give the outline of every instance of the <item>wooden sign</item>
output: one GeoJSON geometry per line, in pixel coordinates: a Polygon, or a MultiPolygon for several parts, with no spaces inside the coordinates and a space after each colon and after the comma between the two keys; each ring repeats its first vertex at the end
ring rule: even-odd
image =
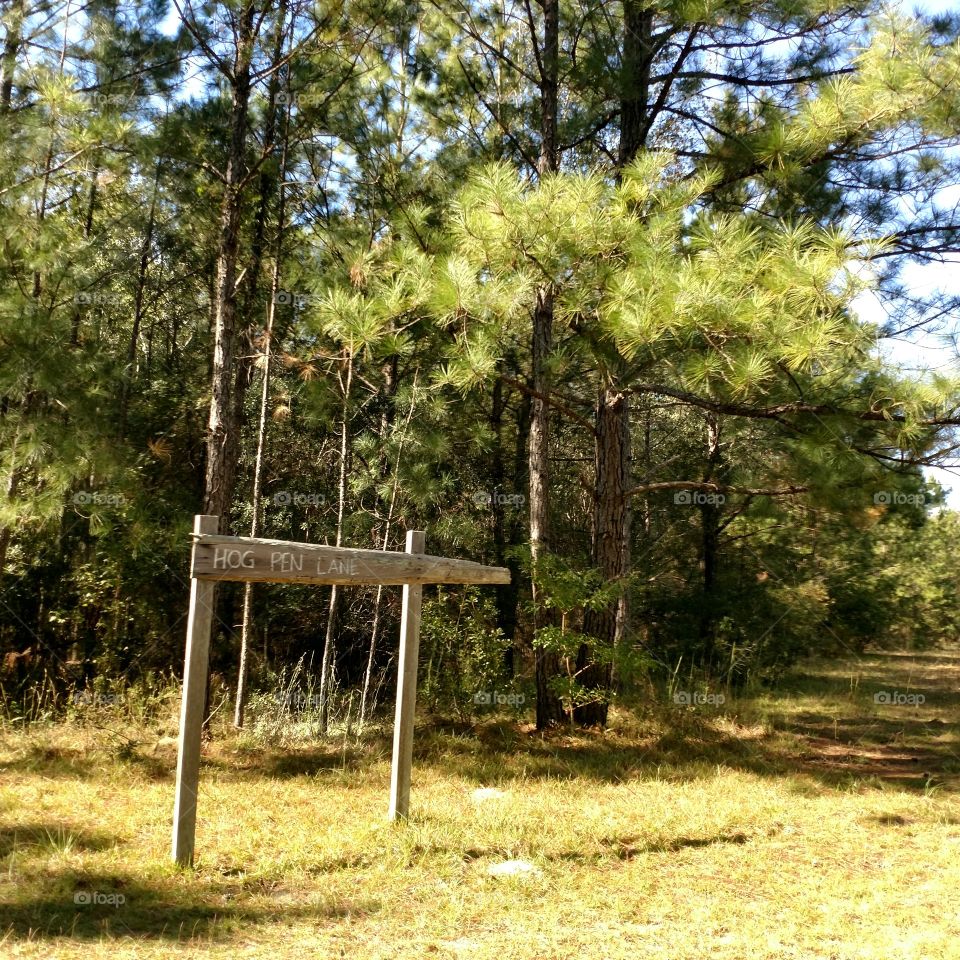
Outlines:
{"type": "Polygon", "coordinates": [[[488,567],[474,562],[425,555],[423,531],[407,531],[406,553],[366,550],[254,538],[219,536],[217,516],[196,516],[194,524],[190,595],[176,780],[172,844],[172,858],[182,866],[193,865],[202,726],[216,580],[354,585],[377,584],[403,584],[403,590],[392,769],[388,814],[389,819],[407,819],[409,808],[419,640],[423,583],[509,584],[511,574],[506,568],[488,567]]]}
{"type": "Polygon", "coordinates": [[[485,566],[475,562],[430,556],[243,537],[198,535],[193,554],[192,576],[197,579],[214,580],[355,585],[381,584],[386,585],[443,583],[460,584],[505,584],[510,582],[510,572],[505,568],[485,566]]]}

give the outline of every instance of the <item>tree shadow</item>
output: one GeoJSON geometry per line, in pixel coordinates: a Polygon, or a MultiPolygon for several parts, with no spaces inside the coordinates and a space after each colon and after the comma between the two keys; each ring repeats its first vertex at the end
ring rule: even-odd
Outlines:
{"type": "Polygon", "coordinates": [[[86,872],[78,876],[66,872],[45,879],[43,893],[23,892],[1,905],[0,938],[64,938],[86,941],[127,937],[144,940],[185,941],[199,939],[209,942],[228,938],[244,927],[275,921],[286,923],[299,920],[333,921],[343,917],[377,913],[382,905],[375,899],[302,903],[278,901],[275,893],[254,898],[239,883],[214,885],[193,880],[187,885],[152,883],[117,874],[86,872]]]}
{"type": "Polygon", "coordinates": [[[960,726],[956,721],[957,680],[960,676],[960,651],[917,654],[874,653],[858,661],[856,683],[851,694],[850,668],[830,661],[803,665],[771,701],[770,693],[763,696],[762,725],[750,720],[758,707],[750,697],[729,703],[723,713],[660,702],[639,705],[634,715],[648,732],[640,737],[619,735],[616,730],[556,730],[545,735],[504,730],[503,721],[493,721],[468,736],[443,734],[442,728],[416,731],[415,764],[439,767],[445,774],[485,785],[527,779],[562,779],[582,777],[610,783],[652,777],[674,781],[702,779],[717,765],[762,776],[801,775],[829,788],[846,787],[859,781],[914,790],[960,791],[960,726]],[[925,695],[923,704],[892,704],[874,701],[876,693],[908,690],[925,695]],[[807,690],[817,697],[809,707],[790,693],[807,690]]]}
{"type": "Polygon", "coordinates": [[[0,761],[0,771],[20,774],[42,773],[44,777],[71,779],[90,777],[97,773],[98,767],[94,757],[77,748],[32,744],[24,755],[8,761],[0,761]]]}
{"type": "Polygon", "coordinates": [[[288,752],[272,754],[265,758],[265,763],[257,766],[258,773],[272,778],[283,779],[301,777],[311,777],[322,773],[343,770],[360,770],[367,766],[372,760],[369,750],[364,747],[348,747],[345,751],[342,747],[330,746],[317,746],[288,752]]]}
{"type": "MultiPolygon", "coordinates": [[[[707,836],[680,836],[643,841],[637,836],[616,837],[612,836],[603,837],[592,843],[589,851],[580,848],[542,853],[539,858],[548,862],[594,863],[601,860],[631,860],[644,854],[655,853],[673,853],[688,849],[697,849],[718,845],[743,845],[755,838],[746,833],[739,832],[722,832],[707,836]]],[[[439,842],[413,844],[411,852],[424,856],[431,855],[448,856],[452,854],[459,855],[465,863],[487,858],[500,859],[512,859],[515,851],[494,844],[486,846],[474,846],[463,849],[456,845],[439,842]]]]}
{"type": "Polygon", "coordinates": [[[226,756],[209,749],[203,755],[201,768],[217,770],[223,774],[245,776],[250,774],[284,780],[301,777],[312,777],[323,773],[346,770],[361,771],[389,756],[392,748],[390,741],[380,735],[360,741],[353,740],[344,745],[343,741],[335,738],[314,743],[298,743],[287,746],[270,746],[254,749],[246,748],[226,756]]]}
{"type": "Polygon", "coordinates": [[[742,832],[722,833],[707,837],[697,837],[683,836],[657,841],[637,844],[634,838],[627,838],[617,841],[619,846],[618,857],[624,860],[629,860],[639,855],[650,853],[667,853],[678,852],[685,849],[698,849],[720,844],[742,845],[748,843],[752,838],[742,832]]]}
{"type": "MultiPolygon", "coordinates": [[[[446,722],[434,717],[418,726],[415,738],[415,767],[431,767],[446,775],[484,785],[515,780],[583,778],[611,783],[652,777],[682,782],[703,779],[717,765],[762,776],[802,775],[826,787],[848,786],[854,781],[888,783],[908,789],[960,790],[960,733],[955,706],[960,669],[960,651],[941,650],[916,653],[880,652],[866,654],[853,664],[826,660],[802,665],[772,694],[733,700],[721,711],[661,702],[640,704],[627,723],[632,732],[556,730],[543,737],[511,718],[492,716],[479,723],[446,722]],[[909,689],[928,698],[922,705],[876,705],[874,693],[909,689]],[[811,694],[808,703],[797,692],[811,694]]],[[[230,779],[316,777],[345,771],[363,773],[391,756],[390,731],[371,728],[363,740],[334,738],[314,743],[252,745],[227,739],[205,746],[202,766],[230,779]]],[[[95,755],[72,748],[34,745],[21,757],[0,766],[9,771],[39,773],[48,777],[95,777],[100,771],[95,755]]],[[[136,749],[110,759],[137,767],[154,780],[173,781],[175,754],[136,749]]]]}
{"type": "Polygon", "coordinates": [[[31,853],[50,853],[75,850],[88,852],[108,849],[123,841],[108,834],[75,829],[62,823],[29,823],[15,826],[0,826],[0,860],[27,847],[31,853]]]}

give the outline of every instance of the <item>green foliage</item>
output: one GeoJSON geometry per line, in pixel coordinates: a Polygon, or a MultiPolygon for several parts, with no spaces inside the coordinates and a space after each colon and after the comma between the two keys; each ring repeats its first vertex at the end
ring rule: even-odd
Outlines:
{"type": "Polygon", "coordinates": [[[489,707],[495,693],[514,694],[524,703],[524,694],[516,692],[505,665],[505,654],[510,642],[496,626],[496,612],[490,600],[473,587],[456,590],[440,588],[424,597],[423,605],[420,647],[421,672],[420,687],[424,702],[438,712],[454,712],[461,716],[470,715],[489,707]]]}
{"type": "MultiPolygon", "coordinates": [[[[523,692],[530,707],[534,651],[553,652],[562,668],[551,682],[568,709],[611,695],[583,681],[591,667],[611,665],[623,689],[678,669],[731,686],[777,675],[803,654],[948,639],[960,626],[953,558],[958,523],[921,471],[952,456],[960,390],[956,369],[905,372],[888,358],[899,331],[936,329],[956,308],[946,294],[919,295],[902,285],[908,259],[931,261],[955,251],[960,228],[942,198],[960,182],[957,24],[814,0],[751,7],[707,0],[559,7],[558,173],[540,174],[545,76],[539,17],[482,3],[262,5],[245,129],[237,126],[229,77],[242,3],[195,5],[191,29],[160,35],[165,3],[98,1],[81,9],[4,4],[0,20],[0,157],[0,654],[22,654],[4,688],[24,716],[62,709],[64,690],[161,675],[180,666],[190,517],[203,507],[217,245],[228,200],[238,205],[234,406],[228,417],[238,473],[229,531],[250,531],[263,375],[269,370],[258,520],[263,536],[398,549],[407,528],[426,528],[429,551],[511,566],[514,582],[504,591],[428,593],[422,641],[425,697],[437,710],[471,713],[477,691],[523,692]],[[598,467],[597,402],[603,390],[629,400],[631,537],[628,575],[604,578],[599,569],[597,512],[608,479],[598,467]],[[537,568],[537,596],[549,624],[533,623],[527,448],[535,403],[550,408],[549,550],[537,568]],[[531,318],[549,295],[553,339],[542,363],[547,395],[534,396],[531,318]],[[589,635],[591,620],[626,597],[631,616],[617,645],[589,635]],[[243,134],[238,195],[224,193],[233,135],[243,134]],[[858,314],[864,293],[882,296],[890,317],[876,326],[858,314]],[[627,145],[631,103],[643,114],[627,145]],[[638,54],[630,40],[658,39],[638,54]]],[[[257,586],[254,606],[253,679],[266,689],[318,653],[327,629],[325,593],[257,586]]],[[[378,622],[370,685],[389,690],[395,666],[397,591],[350,591],[337,622],[336,677],[345,697],[366,679],[373,620],[378,622]]],[[[227,679],[236,673],[236,592],[222,589],[212,666],[227,679]]]]}

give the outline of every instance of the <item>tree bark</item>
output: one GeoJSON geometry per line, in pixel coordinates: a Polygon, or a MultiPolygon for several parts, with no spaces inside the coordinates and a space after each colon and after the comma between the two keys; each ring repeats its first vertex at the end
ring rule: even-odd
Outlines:
{"type": "MultiPolygon", "coordinates": [[[[517,610],[519,597],[516,573],[514,569],[510,584],[497,590],[495,597],[498,628],[509,642],[504,654],[504,669],[510,677],[515,673],[515,636],[518,619],[517,610]]],[[[501,491],[507,480],[506,458],[504,448],[504,415],[506,408],[503,379],[499,377],[494,381],[491,405],[491,426],[494,436],[491,477],[493,492],[501,491]]],[[[515,545],[516,525],[508,520],[504,503],[494,500],[491,505],[493,512],[493,541],[495,562],[499,567],[507,563],[507,548],[515,545]]],[[[513,490],[517,489],[517,476],[513,477],[513,490]]]]}
{"type": "Polygon", "coordinates": [[[612,681],[613,656],[624,636],[627,622],[628,600],[624,582],[629,569],[630,555],[630,437],[627,396],[606,385],[600,392],[597,405],[595,458],[596,480],[593,527],[593,564],[600,571],[604,585],[619,584],[622,591],[613,602],[597,610],[589,609],[584,614],[584,634],[597,639],[603,652],[598,659],[586,644],[579,649],[576,665],[579,682],[586,688],[597,692],[597,700],[575,707],[574,722],[587,726],[606,723],[608,711],[608,696],[612,681]]]}
{"type": "Polygon", "coordinates": [[[157,159],[150,209],[139,256],[137,282],[134,303],[134,314],[121,388],[119,419],[119,432],[121,439],[125,438],[130,394],[137,357],[137,349],[144,311],[143,307],[155,220],[156,206],[158,197],[162,158],[157,159]]]}
{"type": "MultiPolygon", "coordinates": [[[[265,163],[258,176],[257,207],[254,217],[249,261],[243,273],[243,293],[239,313],[242,329],[238,331],[240,342],[236,351],[236,365],[228,423],[225,435],[225,459],[234,469],[239,461],[241,440],[247,395],[254,379],[255,330],[259,328],[261,314],[256,310],[262,275],[268,213],[278,182],[282,184],[286,176],[281,169],[280,176],[265,163]]],[[[287,3],[283,0],[278,6],[273,40],[272,61],[274,68],[268,87],[268,102],[263,125],[263,150],[271,153],[275,148],[277,124],[277,97],[280,90],[280,72],[277,68],[283,57],[283,49],[286,32],[287,3]]],[[[289,125],[289,111],[285,111],[286,130],[289,125]]]]}
{"type": "Polygon", "coordinates": [[[255,6],[249,2],[243,9],[237,41],[234,66],[229,78],[232,93],[231,130],[220,219],[215,296],[213,367],[211,397],[207,432],[204,513],[221,517],[221,531],[227,532],[236,470],[236,447],[230,435],[236,430],[231,408],[234,389],[236,322],[236,279],[241,237],[242,189],[251,87],[251,66],[254,43],[255,6]]]}
{"type": "MultiPolygon", "coordinates": [[[[529,470],[530,530],[531,564],[533,583],[534,631],[553,625],[555,618],[545,604],[542,589],[538,584],[542,558],[549,550],[549,446],[550,410],[544,398],[549,388],[546,364],[552,344],[553,303],[551,290],[543,288],[538,293],[533,323],[532,352],[532,387],[534,392],[531,404],[528,454],[529,470]]],[[[562,701],[550,687],[550,681],[560,674],[559,655],[555,652],[535,645],[536,727],[541,730],[560,723],[564,717],[562,701]]]]}
{"type": "MultiPolygon", "coordinates": [[[[283,144],[279,166],[279,199],[277,213],[277,231],[268,302],[266,306],[266,321],[260,357],[262,368],[261,392],[251,500],[252,511],[250,537],[257,537],[260,525],[261,489],[268,420],[271,354],[276,295],[279,290],[285,223],[285,192],[283,184],[286,178],[287,142],[290,115],[289,107],[284,111],[283,144]]],[[[250,269],[248,273],[243,314],[249,324],[254,312],[262,267],[269,207],[274,191],[274,179],[263,169],[259,179],[259,203],[255,220],[250,269]]],[[[244,583],[241,617],[241,638],[234,715],[234,727],[243,728],[247,694],[247,682],[250,641],[253,628],[253,582],[244,583]]],[[[245,352],[251,359],[241,359],[235,381],[232,420],[228,443],[228,458],[234,462],[238,460],[244,403],[252,372],[252,349],[245,352]]],[[[275,143],[277,119],[276,102],[279,89],[279,71],[275,71],[271,78],[264,127],[264,144],[272,153],[275,143]]],[[[278,9],[273,50],[273,64],[278,65],[282,57],[286,23],[287,3],[283,0],[278,9]]],[[[246,338],[253,343],[249,331],[246,338]]]]}
{"type": "Polygon", "coordinates": [[[653,9],[638,0],[625,0],[623,5],[624,27],[624,42],[621,65],[620,135],[618,151],[618,168],[622,168],[633,160],[644,147],[649,124],[649,101],[651,57],[651,39],[653,27],[653,9]]]}
{"type": "MultiPolygon", "coordinates": [[[[267,319],[261,355],[262,376],[256,452],[253,473],[253,486],[251,495],[252,509],[250,536],[257,537],[259,533],[262,478],[267,434],[272,340],[276,305],[275,301],[279,286],[282,257],[282,242],[285,225],[285,192],[281,186],[278,210],[278,229],[274,262],[267,311],[267,319]]],[[[247,693],[246,685],[251,635],[253,627],[253,582],[244,583],[243,606],[241,624],[241,644],[234,718],[234,725],[238,728],[243,728],[247,693]]],[[[285,175],[286,148],[285,144],[281,166],[281,182],[285,175]]]]}
{"type": "MultiPolygon", "coordinates": [[[[358,732],[362,732],[369,711],[375,709],[370,697],[370,691],[380,626],[384,587],[380,584],[376,591],[367,661],[364,676],[359,715],[358,732]]],[[[382,550],[388,549],[398,490],[400,465],[404,443],[416,403],[416,391],[418,375],[414,374],[411,401],[397,453],[390,499],[387,505],[386,520],[382,542],[382,550]]],[[[381,438],[385,445],[387,432],[393,421],[394,399],[398,383],[398,373],[397,356],[392,356],[383,368],[385,405],[381,419],[381,438]]],[[[381,464],[381,479],[386,478],[387,463],[385,456],[381,464]]]]}
{"type": "MultiPolygon", "coordinates": [[[[347,480],[350,468],[350,426],[349,413],[354,367],[353,346],[346,347],[347,356],[342,405],[340,463],[338,490],[338,507],[336,531],[336,546],[341,546],[347,491],[347,480]]],[[[329,721],[329,705],[333,684],[333,671],[335,656],[336,629],[341,602],[341,592],[335,583],[331,588],[326,632],[321,665],[320,690],[319,690],[322,732],[326,734],[329,721]]]]}
{"type": "MultiPolygon", "coordinates": [[[[528,456],[529,476],[531,566],[533,582],[534,631],[550,626],[554,619],[545,604],[542,589],[537,583],[543,555],[549,551],[550,495],[549,452],[550,408],[545,400],[550,388],[547,364],[552,350],[554,313],[553,290],[546,286],[538,290],[533,317],[531,386],[534,392],[531,408],[528,456]]],[[[544,20],[540,80],[541,110],[541,147],[538,168],[541,177],[557,171],[559,164],[557,145],[559,53],[559,0],[543,0],[542,7],[544,20]]],[[[562,701],[550,688],[550,681],[559,675],[559,657],[555,652],[534,646],[536,684],[536,726],[541,730],[560,722],[564,715],[562,701]]]]}
{"type": "MultiPolygon", "coordinates": [[[[595,692],[598,699],[574,709],[574,721],[586,726],[606,723],[615,662],[606,658],[614,656],[628,630],[629,600],[625,579],[629,571],[632,517],[627,492],[630,488],[630,399],[618,386],[618,359],[614,358],[607,382],[600,390],[596,408],[594,518],[591,557],[593,566],[600,570],[604,583],[620,582],[622,590],[618,598],[602,610],[586,610],[584,618],[584,633],[597,639],[603,653],[596,663],[587,644],[580,647],[577,659],[578,679],[584,687],[595,692]]],[[[644,147],[650,123],[649,104],[653,10],[637,0],[624,0],[624,40],[622,60],[618,171],[631,162],[644,147]]]]}
{"type": "Polygon", "coordinates": [[[25,0],[16,0],[11,7],[5,36],[2,54],[0,58],[0,116],[8,114],[11,108],[13,83],[17,57],[22,41],[22,29],[25,12],[25,0]]]}
{"type": "MultiPolygon", "coordinates": [[[[248,1],[241,10],[234,39],[236,52],[230,69],[220,67],[231,89],[230,133],[219,222],[216,275],[213,310],[213,355],[210,402],[206,442],[203,513],[220,517],[220,532],[229,533],[238,449],[237,434],[238,424],[234,415],[234,393],[237,298],[237,268],[241,244],[244,174],[250,97],[252,86],[252,61],[256,38],[256,7],[248,1]]],[[[208,671],[203,733],[209,737],[210,693],[210,671],[208,671]]],[[[220,592],[218,588],[211,599],[216,608],[220,592]]]]}
{"type": "MultiPolygon", "coordinates": [[[[706,497],[700,505],[701,523],[701,565],[702,586],[699,629],[703,666],[710,669],[714,664],[716,633],[716,573],[722,509],[713,499],[706,497]]],[[[707,413],[707,469],[704,480],[724,482],[724,474],[720,441],[720,427],[716,413],[707,413]]]]}

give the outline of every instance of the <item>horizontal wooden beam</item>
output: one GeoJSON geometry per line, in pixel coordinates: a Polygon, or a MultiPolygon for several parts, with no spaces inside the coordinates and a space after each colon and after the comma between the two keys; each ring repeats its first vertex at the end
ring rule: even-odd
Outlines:
{"type": "Polygon", "coordinates": [[[256,538],[213,535],[196,535],[191,576],[199,579],[213,580],[354,585],[447,583],[454,584],[509,584],[510,572],[507,568],[486,566],[475,562],[420,554],[348,548],[256,538]]]}

